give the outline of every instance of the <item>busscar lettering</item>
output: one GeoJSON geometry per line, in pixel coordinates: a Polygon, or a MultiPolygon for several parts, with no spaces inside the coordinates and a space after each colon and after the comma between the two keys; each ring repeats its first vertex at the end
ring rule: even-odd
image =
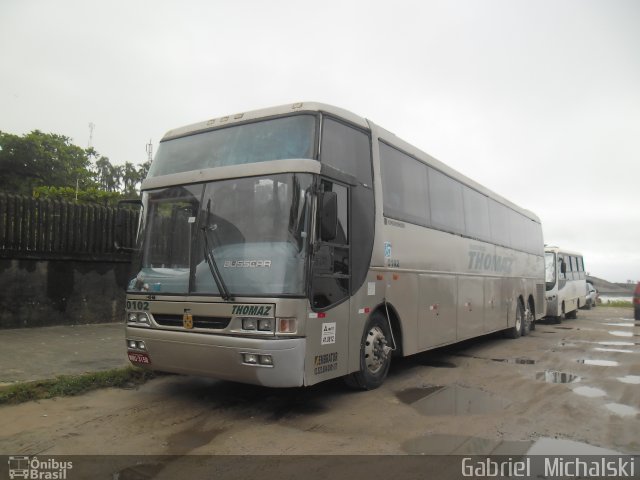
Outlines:
{"type": "Polygon", "coordinates": [[[232,315],[239,315],[262,316],[270,316],[271,312],[272,306],[258,305],[232,305],[232,315]]]}
{"type": "Polygon", "coordinates": [[[224,268],[259,268],[261,267],[266,268],[270,268],[272,264],[271,260],[227,260],[223,263],[224,268]]]}
{"type": "Polygon", "coordinates": [[[338,369],[338,352],[333,352],[331,353],[316,355],[314,358],[314,374],[317,375],[335,371],[338,369]]]}

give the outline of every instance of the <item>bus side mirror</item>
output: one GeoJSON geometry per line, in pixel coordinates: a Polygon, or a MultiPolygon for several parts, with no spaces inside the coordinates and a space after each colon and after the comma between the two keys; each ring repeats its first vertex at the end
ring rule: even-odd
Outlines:
{"type": "Polygon", "coordinates": [[[137,225],[137,221],[142,210],[142,202],[138,199],[122,200],[118,202],[116,214],[115,225],[114,246],[116,251],[131,252],[136,251],[134,244],[135,229],[137,225]],[[135,208],[125,208],[132,205],[135,208]]]}
{"type": "Polygon", "coordinates": [[[323,241],[331,241],[335,239],[337,235],[338,214],[337,197],[337,192],[323,192],[320,197],[321,201],[320,222],[321,231],[320,232],[320,239],[323,241]]]}
{"type": "Polygon", "coordinates": [[[562,274],[566,274],[566,263],[563,259],[561,262],[561,272],[562,274]]]}

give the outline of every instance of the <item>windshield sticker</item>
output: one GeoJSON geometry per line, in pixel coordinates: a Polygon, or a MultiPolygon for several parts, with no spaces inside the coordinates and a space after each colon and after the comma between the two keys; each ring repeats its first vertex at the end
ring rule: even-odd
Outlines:
{"type": "Polygon", "coordinates": [[[322,323],[322,330],[321,345],[333,344],[336,343],[336,322],[330,323],[322,323]]]}

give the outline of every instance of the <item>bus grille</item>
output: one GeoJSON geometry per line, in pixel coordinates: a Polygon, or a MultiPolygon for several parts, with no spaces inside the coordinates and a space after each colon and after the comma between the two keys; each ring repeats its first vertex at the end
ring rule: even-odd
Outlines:
{"type": "MultiPolygon", "coordinates": [[[[199,316],[193,315],[193,328],[214,329],[223,329],[227,327],[230,321],[230,317],[217,317],[199,316]]],[[[153,314],[154,321],[162,326],[173,327],[183,327],[183,315],[167,314],[153,314]]]]}

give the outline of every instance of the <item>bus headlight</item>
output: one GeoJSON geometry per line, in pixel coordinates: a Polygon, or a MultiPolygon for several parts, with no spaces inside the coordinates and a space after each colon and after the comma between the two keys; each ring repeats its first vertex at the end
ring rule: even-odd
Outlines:
{"type": "Polygon", "coordinates": [[[266,332],[273,332],[273,319],[269,318],[264,318],[242,317],[242,329],[244,330],[266,332]]]}
{"type": "Polygon", "coordinates": [[[127,322],[130,323],[136,323],[141,324],[150,325],[150,320],[148,314],[145,312],[128,312],[127,315],[127,322]]]}
{"type": "Polygon", "coordinates": [[[257,354],[256,354],[247,353],[243,354],[243,361],[244,363],[253,365],[254,364],[258,364],[258,358],[259,358],[257,354]]]}
{"type": "Polygon", "coordinates": [[[247,365],[269,367],[274,367],[273,357],[269,354],[241,353],[243,363],[247,365]]]}
{"type": "Polygon", "coordinates": [[[272,331],[272,321],[269,317],[265,319],[259,319],[258,322],[258,330],[263,331],[272,331]]]}
{"type": "Polygon", "coordinates": [[[256,330],[257,328],[257,319],[253,318],[242,318],[242,329],[245,330],[256,330]]]}
{"type": "Polygon", "coordinates": [[[146,346],[144,342],[145,341],[138,341],[130,339],[127,339],[126,341],[128,349],[139,350],[146,350],[146,346]]]}

